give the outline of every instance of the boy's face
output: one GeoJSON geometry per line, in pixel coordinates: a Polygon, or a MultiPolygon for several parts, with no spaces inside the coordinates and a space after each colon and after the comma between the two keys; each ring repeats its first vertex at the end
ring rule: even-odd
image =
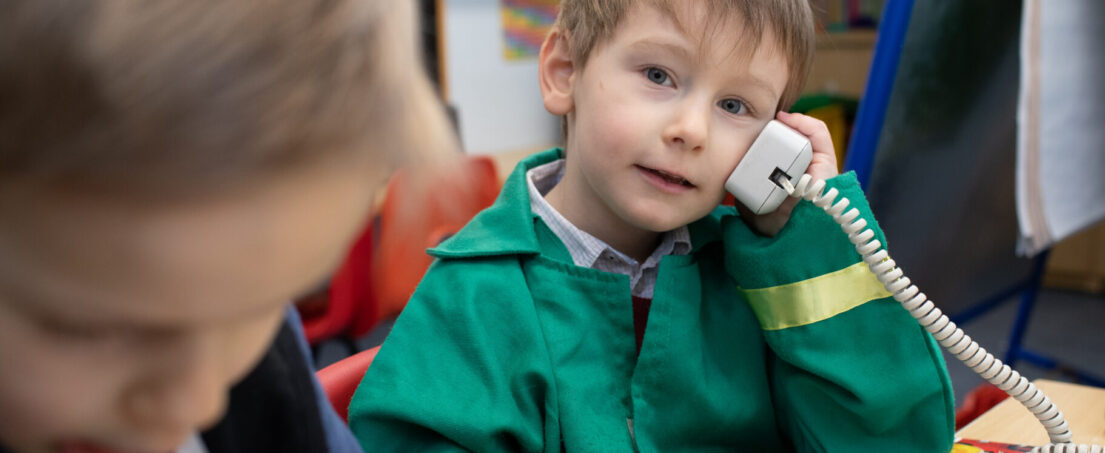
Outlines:
{"type": "Polygon", "coordinates": [[[587,216],[623,231],[664,232],[692,222],[708,214],[723,199],[725,181],[764,126],[772,119],[788,79],[787,62],[769,28],[755,50],[741,41],[740,20],[724,21],[703,36],[706,10],[697,2],[679,2],[676,8],[685,25],[686,33],[670,18],[652,7],[636,5],[621,21],[612,37],[594,47],[584,68],[559,69],[556,62],[544,57],[541,70],[551,82],[541,84],[547,108],[555,114],[568,116],[569,132],[567,140],[568,166],[563,181],[587,216]],[[555,87],[558,80],[564,82],[559,93],[555,87]]]}
{"type": "Polygon", "coordinates": [[[0,442],[20,452],[172,451],[194,432],[217,421],[225,409],[227,389],[249,371],[267,347],[290,299],[319,282],[340,258],[370,207],[381,176],[360,165],[343,168],[318,168],[268,179],[247,189],[221,193],[218,199],[198,199],[166,205],[92,197],[81,193],[22,194],[0,192],[0,322],[0,442]]]}

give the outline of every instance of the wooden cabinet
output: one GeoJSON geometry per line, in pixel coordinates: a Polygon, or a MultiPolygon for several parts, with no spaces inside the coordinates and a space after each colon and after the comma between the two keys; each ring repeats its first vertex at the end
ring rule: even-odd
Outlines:
{"type": "Polygon", "coordinates": [[[1099,222],[1094,226],[1063,240],[1053,247],[1045,271],[1043,282],[1046,287],[1076,290],[1091,293],[1105,293],[1105,222],[1099,222]]]}
{"type": "Polygon", "coordinates": [[[855,30],[838,33],[818,33],[813,64],[804,91],[808,93],[823,93],[843,95],[860,99],[866,83],[871,62],[877,33],[873,30],[855,30]]]}

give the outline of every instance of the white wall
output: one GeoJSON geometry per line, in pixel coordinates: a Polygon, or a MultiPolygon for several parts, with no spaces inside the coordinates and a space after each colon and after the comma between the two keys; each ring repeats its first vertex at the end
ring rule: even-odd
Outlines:
{"type": "Polygon", "coordinates": [[[488,154],[547,146],[558,142],[560,134],[560,119],[546,112],[542,104],[537,79],[537,60],[507,61],[503,58],[503,35],[499,0],[445,0],[444,5],[444,31],[445,73],[451,102],[457,110],[461,138],[467,152],[478,154],[488,154]]]}

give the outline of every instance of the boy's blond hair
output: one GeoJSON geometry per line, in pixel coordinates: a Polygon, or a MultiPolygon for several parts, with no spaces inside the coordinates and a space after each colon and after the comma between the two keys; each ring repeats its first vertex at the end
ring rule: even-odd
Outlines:
{"type": "Polygon", "coordinates": [[[5,6],[0,25],[0,181],[32,180],[39,184],[92,186],[132,193],[194,192],[252,181],[257,176],[320,161],[350,162],[371,160],[381,172],[425,151],[444,148],[439,144],[414,142],[418,138],[452,137],[445,122],[425,121],[442,113],[419,111],[433,93],[420,67],[417,47],[399,46],[392,37],[404,33],[415,34],[413,21],[394,20],[396,8],[411,8],[403,2],[354,0],[314,1],[227,1],[215,0],[76,2],[57,0],[27,0],[5,6]],[[411,131],[412,125],[434,130],[411,131]]]}
{"type": "MultiPolygon", "coordinates": [[[[787,109],[797,100],[807,77],[813,54],[814,32],[813,16],[807,0],[706,0],[708,22],[702,32],[702,37],[707,37],[730,18],[739,17],[744,26],[740,35],[751,44],[750,49],[756,49],[765,30],[770,29],[775,35],[788,62],[788,82],[777,107],[780,111],[787,109]]],[[[678,21],[680,19],[674,10],[677,4],[686,0],[562,0],[559,15],[555,26],[567,34],[570,54],[574,63],[583,68],[592,49],[613,35],[617,25],[631,7],[638,3],[656,7],[678,21]]]]}

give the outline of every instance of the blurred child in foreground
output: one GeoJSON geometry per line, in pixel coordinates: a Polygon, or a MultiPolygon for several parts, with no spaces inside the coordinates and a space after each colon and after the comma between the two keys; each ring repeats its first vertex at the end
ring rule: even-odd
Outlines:
{"type": "Polygon", "coordinates": [[[445,120],[420,69],[411,2],[371,0],[223,2],[194,0],[73,2],[56,0],[15,0],[0,7],[0,277],[0,451],[70,453],[201,451],[325,452],[359,450],[320,394],[289,301],[326,277],[363,224],[376,192],[396,165],[425,163],[427,155],[453,147],[445,120]]]}

